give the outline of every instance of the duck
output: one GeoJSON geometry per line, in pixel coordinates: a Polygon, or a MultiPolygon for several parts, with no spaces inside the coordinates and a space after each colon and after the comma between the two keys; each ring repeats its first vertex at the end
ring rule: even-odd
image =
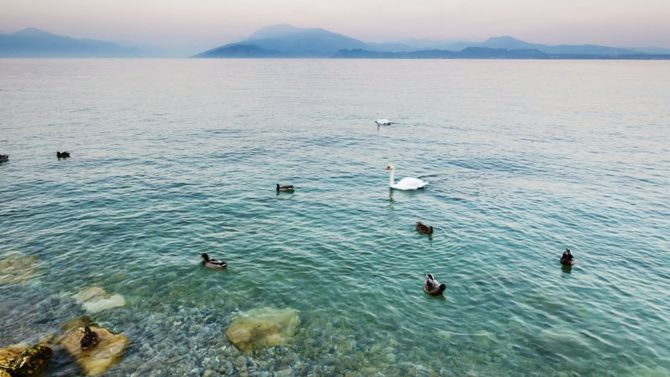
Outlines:
{"type": "Polygon", "coordinates": [[[433,228],[432,226],[428,226],[424,224],[421,222],[417,222],[416,225],[416,229],[419,233],[428,235],[432,235],[433,233],[433,228]]]}
{"type": "Polygon", "coordinates": [[[426,275],[424,286],[424,291],[428,294],[432,296],[438,296],[443,295],[443,293],[446,289],[446,285],[438,282],[435,278],[433,274],[430,273],[426,275]]]}
{"type": "Polygon", "coordinates": [[[64,151],[63,152],[57,151],[57,158],[70,158],[70,152],[64,151]]]}
{"type": "Polygon", "coordinates": [[[4,154],[0,154],[0,162],[4,162],[9,160],[9,155],[4,154]]]}
{"type": "Polygon", "coordinates": [[[214,269],[222,269],[226,267],[227,266],[226,262],[215,259],[210,259],[210,257],[205,253],[204,253],[200,255],[203,259],[203,265],[206,267],[214,269]]]}
{"type": "Polygon", "coordinates": [[[294,192],[294,186],[292,185],[284,185],[276,184],[276,191],[279,192],[294,192]]]}
{"type": "Polygon", "coordinates": [[[86,350],[90,349],[94,347],[98,344],[99,340],[99,338],[98,334],[92,331],[89,326],[85,326],[84,330],[84,334],[81,339],[80,341],[80,345],[82,350],[86,350]]]}
{"type": "Polygon", "coordinates": [[[410,177],[406,177],[395,183],[395,166],[391,164],[386,166],[385,170],[390,171],[389,183],[390,189],[405,190],[415,190],[424,188],[428,183],[428,182],[422,180],[422,179],[410,177]]]}
{"type": "Polygon", "coordinates": [[[565,266],[570,266],[575,265],[576,261],[574,257],[571,253],[571,250],[566,248],[566,249],[563,253],[560,259],[560,263],[565,266]]]}

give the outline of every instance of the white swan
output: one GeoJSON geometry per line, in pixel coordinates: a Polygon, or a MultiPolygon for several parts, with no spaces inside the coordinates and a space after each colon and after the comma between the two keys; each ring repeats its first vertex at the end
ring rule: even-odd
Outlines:
{"type": "Polygon", "coordinates": [[[377,120],[375,120],[375,124],[376,123],[378,127],[384,125],[389,125],[391,124],[390,120],[389,120],[385,118],[379,118],[379,113],[377,113],[377,120]]]}
{"type": "Polygon", "coordinates": [[[426,186],[429,183],[418,178],[406,177],[402,179],[396,184],[395,181],[395,166],[391,164],[385,167],[385,169],[390,171],[389,184],[390,188],[394,189],[403,190],[415,190],[420,189],[426,186]]]}

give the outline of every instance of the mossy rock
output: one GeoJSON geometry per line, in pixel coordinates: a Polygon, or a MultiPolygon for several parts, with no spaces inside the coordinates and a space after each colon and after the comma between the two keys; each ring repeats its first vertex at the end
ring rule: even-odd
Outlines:
{"type": "Polygon", "coordinates": [[[0,259],[0,285],[9,284],[18,284],[23,283],[33,278],[37,271],[38,267],[37,257],[33,256],[29,256],[18,252],[11,252],[0,259]]]}
{"type": "Polygon", "coordinates": [[[100,287],[90,287],[81,290],[72,297],[89,313],[96,313],[113,308],[118,307],[125,306],[126,303],[124,297],[118,294],[110,294],[100,287]]]}
{"type": "Polygon", "coordinates": [[[12,346],[0,349],[0,377],[30,377],[39,375],[43,371],[47,364],[53,353],[50,347],[43,344],[38,344],[32,347],[12,346]]]}
{"type": "Polygon", "coordinates": [[[225,332],[226,338],[239,349],[245,352],[250,352],[256,349],[286,344],[292,339],[298,326],[300,321],[297,310],[293,309],[283,309],[261,308],[242,313],[235,317],[225,332]]]}
{"type": "Polygon", "coordinates": [[[91,349],[86,350],[82,350],[80,341],[84,333],[84,328],[79,328],[71,332],[63,338],[60,342],[69,354],[73,356],[78,364],[86,375],[91,376],[97,376],[103,373],[120,359],[128,343],[128,338],[121,334],[115,334],[104,328],[92,326],[89,328],[98,335],[99,341],[97,345],[91,349]]]}

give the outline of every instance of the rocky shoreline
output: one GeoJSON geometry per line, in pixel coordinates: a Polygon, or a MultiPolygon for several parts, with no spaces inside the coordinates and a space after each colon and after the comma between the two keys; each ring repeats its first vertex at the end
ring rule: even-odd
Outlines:
{"type": "MultiPolygon", "coordinates": [[[[0,313],[6,318],[25,318],[29,321],[16,320],[1,326],[0,345],[24,342],[32,344],[42,340],[37,346],[53,349],[53,359],[47,363],[44,352],[38,354],[46,370],[46,376],[96,375],[119,376],[256,376],[265,377],[278,376],[355,375],[376,376],[401,374],[411,370],[411,375],[432,375],[434,371],[411,364],[398,363],[398,344],[394,342],[369,344],[364,334],[359,340],[337,335],[331,318],[302,323],[298,310],[287,308],[261,307],[242,312],[235,307],[221,317],[222,307],[197,308],[186,302],[169,305],[160,300],[145,302],[143,314],[126,306],[126,298],[116,293],[109,293],[102,286],[83,287],[75,294],[48,295],[39,303],[14,298],[4,307],[11,313],[0,313]],[[78,344],[85,326],[90,326],[101,338],[98,350],[81,351],[78,344]]],[[[40,297],[40,285],[26,285],[35,275],[38,267],[36,259],[15,252],[0,261],[6,267],[0,291],[24,291],[17,297],[40,297]]]]}
{"type": "MultiPolygon", "coordinates": [[[[296,332],[290,340],[286,339],[276,346],[256,348],[247,352],[235,346],[225,335],[225,330],[241,313],[231,314],[222,318],[215,316],[216,308],[199,308],[186,305],[163,305],[161,310],[149,315],[138,313],[126,307],[110,309],[96,314],[94,318],[101,325],[128,336],[129,343],[121,359],[103,374],[107,376],[254,376],[258,377],[321,376],[337,375],[348,376],[431,376],[444,375],[446,371],[403,361],[400,351],[402,347],[392,339],[385,341],[375,341],[365,334],[355,337],[346,336],[336,329],[337,323],[329,321],[325,318],[308,318],[292,331],[296,332]]],[[[70,297],[52,297],[46,300],[49,310],[41,311],[27,304],[17,310],[43,314],[39,320],[44,322],[35,326],[14,321],[11,331],[3,331],[0,337],[1,345],[15,343],[19,338],[31,341],[59,329],[72,318],[74,313],[81,315],[84,310],[70,297]]],[[[48,364],[45,376],[60,376],[85,375],[74,360],[60,345],[54,345],[54,358],[48,364]]],[[[262,308],[261,313],[272,312],[276,309],[262,308]]],[[[289,309],[289,317],[295,319],[289,309]]],[[[270,326],[272,332],[276,327],[270,326]]]]}

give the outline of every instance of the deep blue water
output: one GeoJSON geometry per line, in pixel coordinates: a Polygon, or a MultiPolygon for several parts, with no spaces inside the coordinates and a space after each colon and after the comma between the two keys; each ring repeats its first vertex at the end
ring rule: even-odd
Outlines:
{"type": "MultiPolygon", "coordinates": [[[[69,298],[83,287],[96,286],[124,296],[128,305],[92,315],[97,322],[129,336],[131,345],[124,357],[107,375],[233,375],[381,376],[670,376],[670,62],[654,61],[116,60],[0,60],[0,154],[10,154],[10,162],[0,164],[0,257],[14,251],[39,258],[37,276],[19,284],[0,285],[0,345],[37,340],[85,312],[69,298]],[[222,332],[238,312],[265,307],[299,309],[301,325],[291,345],[244,355],[229,344],[222,332]],[[389,192],[386,164],[396,164],[398,177],[413,176],[430,181],[427,189],[417,192],[389,192]],[[422,292],[423,275],[429,271],[448,286],[444,298],[431,298],[422,292]],[[202,252],[228,260],[226,272],[205,271],[198,263],[202,252]],[[567,246],[573,251],[578,263],[567,273],[557,260],[567,246]],[[432,240],[415,232],[416,220],[436,227],[432,240]],[[275,183],[295,184],[294,194],[275,194],[275,183]],[[377,112],[395,124],[378,129],[373,122],[377,112]],[[72,151],[70,160],[56,160],[56,149],[72,151]]],[[[78,368],[59,351],[47,376],[77,376],[78,368]]]]}

